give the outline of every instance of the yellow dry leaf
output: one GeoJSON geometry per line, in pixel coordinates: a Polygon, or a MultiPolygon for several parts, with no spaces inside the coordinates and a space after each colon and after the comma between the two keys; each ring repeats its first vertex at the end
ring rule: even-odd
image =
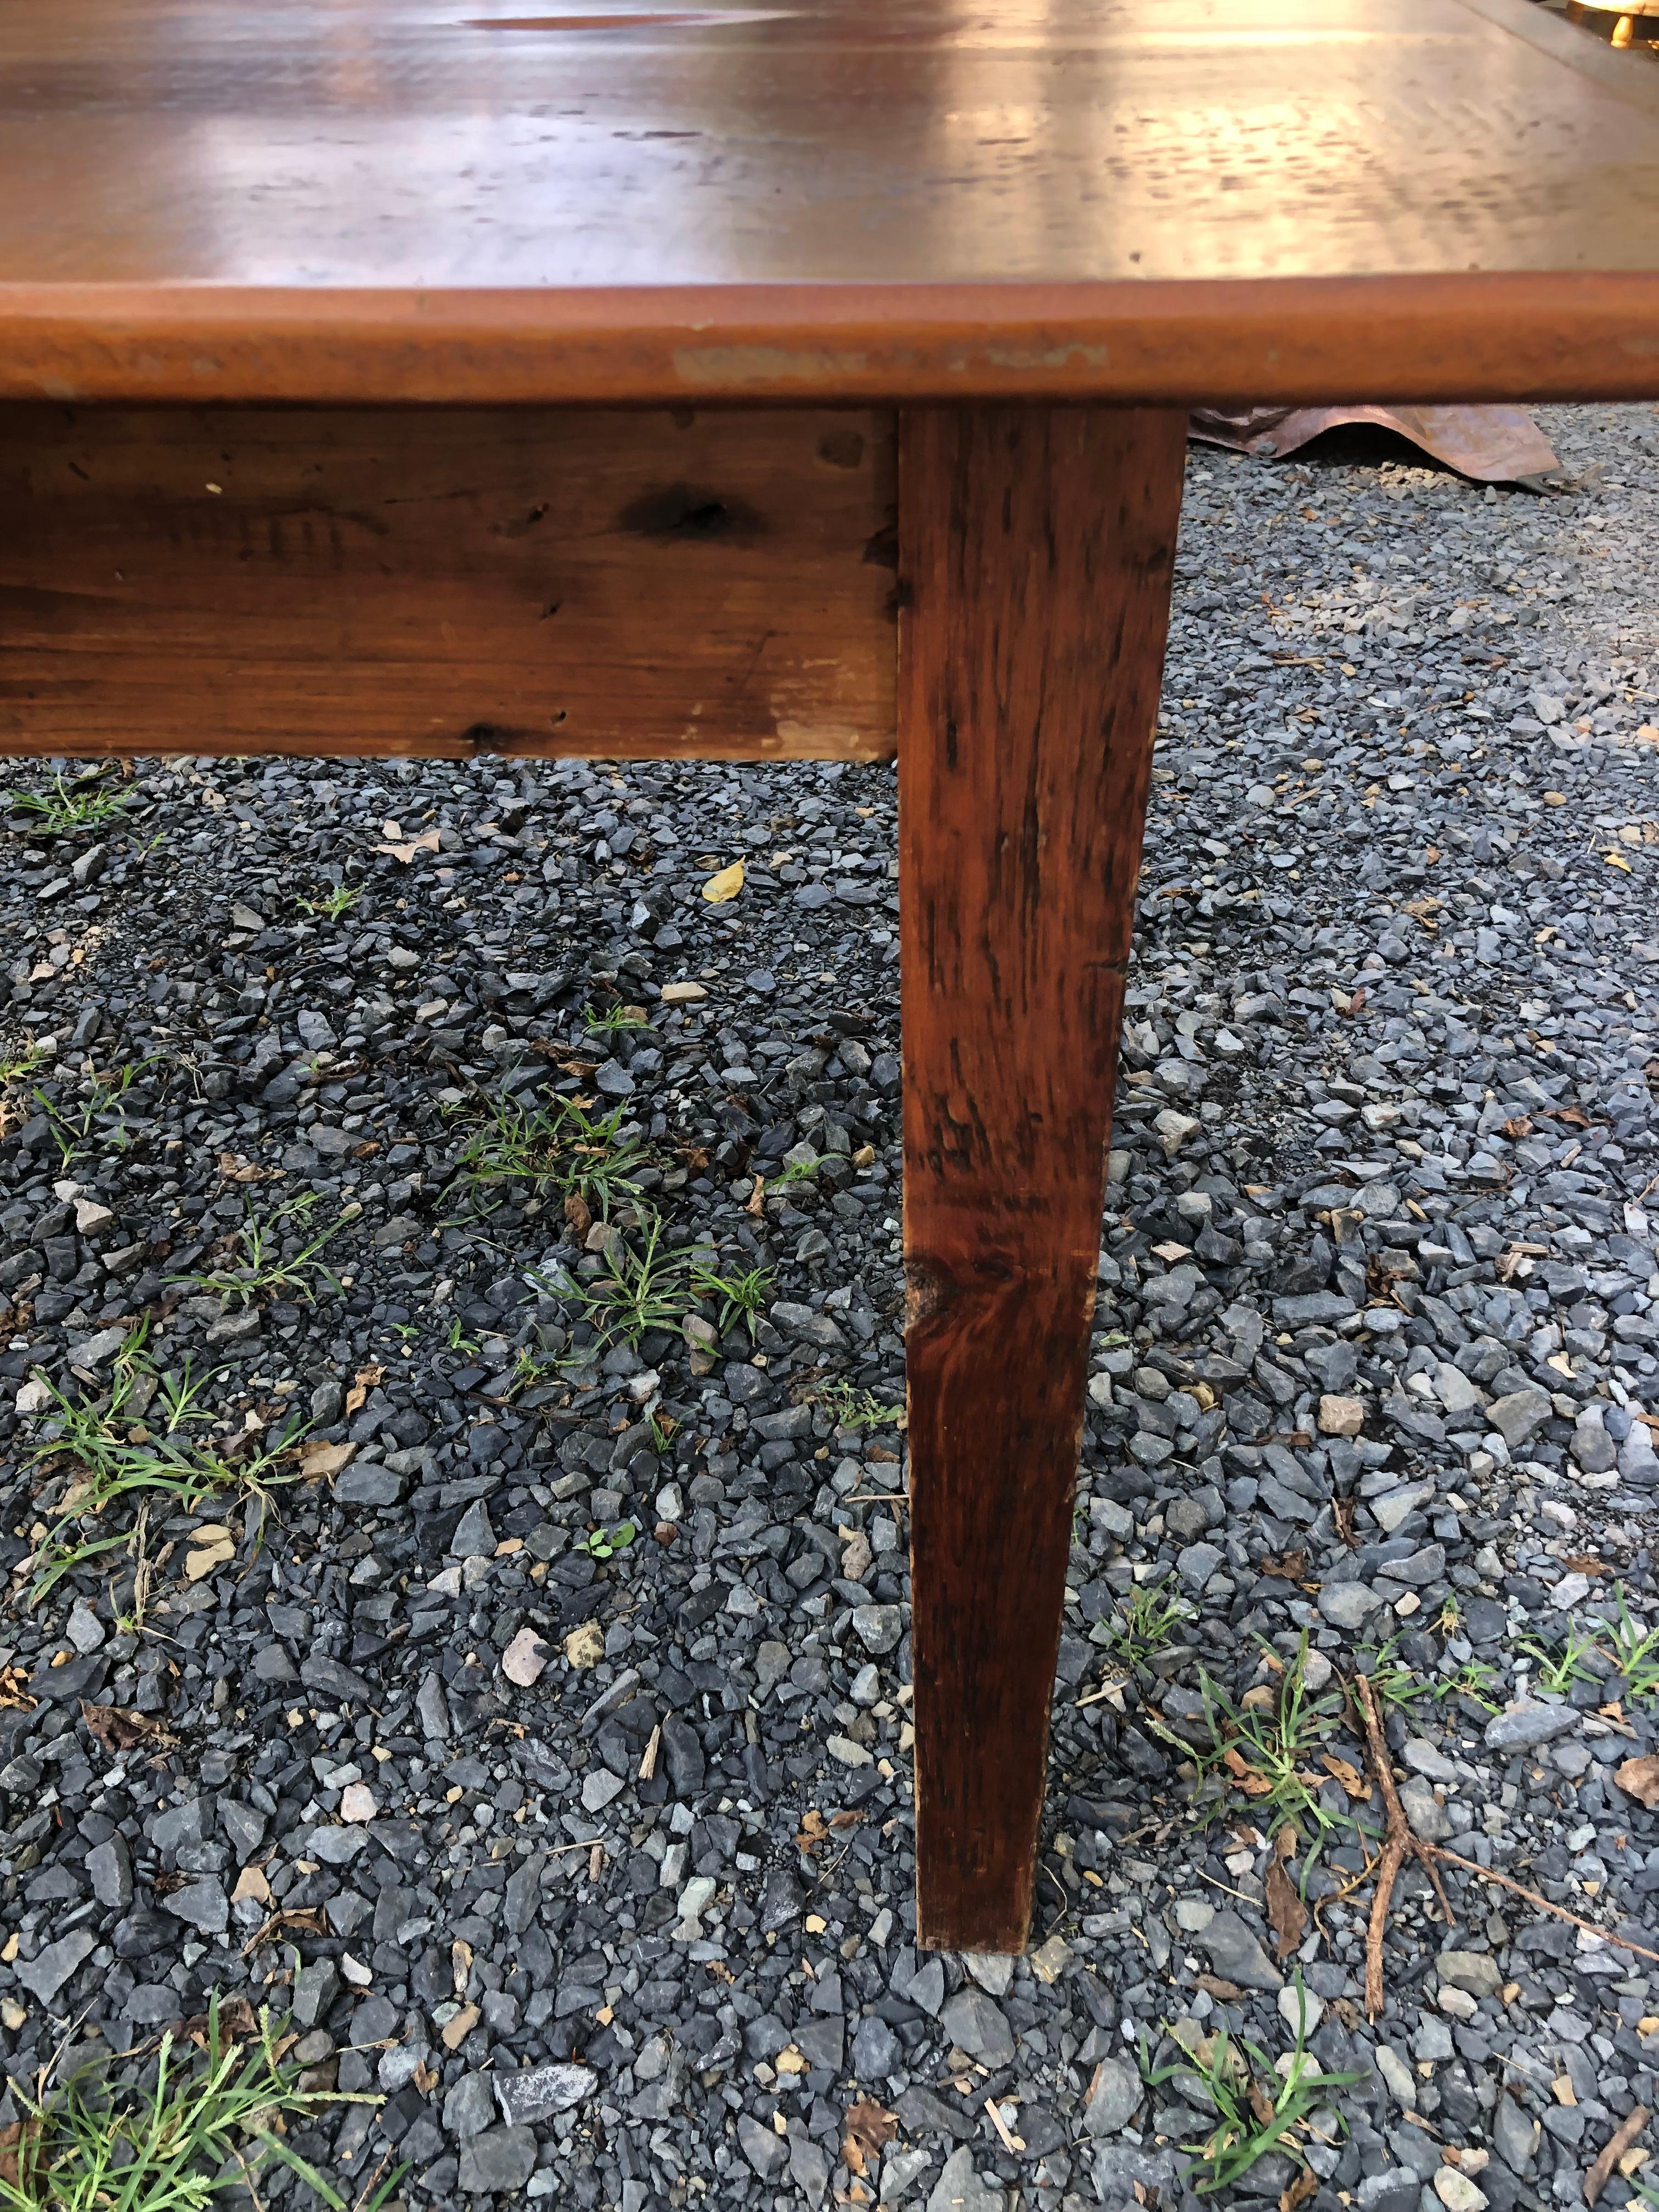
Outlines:
{"type": "Polygon", "coordinates": [[[702,888],[702,897],[710,903],[723,903],[736,898],[743,887],[744,880],[744,864],[741,858],[730,866],[720,871],[706,881],[702,888]]]}
{"type": "Polygon", "coordinates": [[[301,1469],[303,1479],[311,1480],[332,1476],[341,1472],[355,1455],[356,1446],[349,1442],[332,1443],[316,1440],[305,1446],[301,1454],[301,1469]]]}
{"type": "Polygon", "coordinates": [[[440,846],[440,832],[434,828],[408,842],[391,842],[377,844],[374,850],[390,854],[405,866],[411,864],[416,854],[422,851],[436,852],[440,846]]]}
{"type": "Polygon", "coordinates": [[[1604,854],[1604,858],[1607,863],[1625,872],[1632,872],[1629,862],[1614,848],[1610,848],[1604,854]]]}
{"type": "Polygon", "coordinates": [[[222,1526],[210,1524],[203,1526],[193,1531],[190,1541],[192,1547],[187,1552],[184,1571],[185,1581],[193,1583],[203,1580],[234,1559],[235,1549],[234,1540],[228,1529],[222,1526]]]}

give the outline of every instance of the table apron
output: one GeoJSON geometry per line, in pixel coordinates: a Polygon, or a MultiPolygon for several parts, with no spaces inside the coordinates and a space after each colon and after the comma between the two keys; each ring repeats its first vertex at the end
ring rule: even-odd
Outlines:
{"type": "Polygon", "coordinates": [[[879,410],[67,407],[0,404],[0,754],[514,755],[869,760],[894,751],[896,611],[893,416],[879,410]]]}

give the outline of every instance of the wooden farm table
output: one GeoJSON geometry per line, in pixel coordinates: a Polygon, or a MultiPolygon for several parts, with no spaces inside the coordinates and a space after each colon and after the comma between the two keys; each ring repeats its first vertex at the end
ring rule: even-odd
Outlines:
{"type": "Polygon", "coordinates": [[[1659,386],[1659,78],[1520,0],[803,0],[656,9],[637,0],[9,0],[0,13],[0,750],[899,759],[917,1817],[921,1941],[980,1951],[1019,1948],[1028,1932],[1127,957],[1167,617],[1188,402],[1650,397],[1659,386]]]}

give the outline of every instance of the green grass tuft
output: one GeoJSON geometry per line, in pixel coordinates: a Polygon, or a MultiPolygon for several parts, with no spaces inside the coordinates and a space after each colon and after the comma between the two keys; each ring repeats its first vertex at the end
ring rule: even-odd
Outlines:
{"type": "Polygon", "coordinates": [[[49,793],[13,793],[9,801],[11,813],[27,817],[29,833],[49,836],[81,835],[99,829],[126,811],[128,794],[106,785],[106,770],[100,768],[70,777],[58,774],[49,793]]]}
{"type": "Polygon", "coordinates": [[[626,1107],[596,1115],[572,1098],[561,1097],[527,1104],[517,1096],[497,1095],[484,1102],[484,1119],[459,1154],[450,1188],[482,1193],[498,1184],[550,1185],[560,1194],[579,1198],[592,1212],[607,1219],[613,1201],[638,1195],[637,1174],[650,1158],[643,1144],[617,1138],[626,1107]]]}
{"type": "Polygon", "coordinates": [[[347,1224],[344,1216],[320,1232],[308,1236],[309,1218],[319,1200],[308,1192],[279,1206],[261,1221],[248,1205],[246,1224],[234,1233],[240,1248],[240,1257],[236,1266],[164,1279],[170,1283],[185,1285],[203,1294],[217,1294],[228,1306],[247,1308],[269,1297],[300,1297],[314,1304],[316,1281],[325,1281],[338,1295],[343,1286],[316,1255],[347,1224]]]}
{"type": "Polygon", "coordinates": [[[142,1326],[115,1358],[108,1392],[92,1402],[72,1401],[46,1377],[55,1409],[47,1416],[47,1432],[27,1453],[33,1467],[61,1466],[71,1474],[70,1486],[52,1510],[57,1518],[36,1547],[31,1603],[38,1603],[65,1574],[132,1544],[131,1529],[74,1535],[76,1523],[110,1529],[123,1508],[145,1506],[165,1498],[179,1510],[191,1510],[205,1498],[261,1493],[296,1478],[283,1464],[304,1433],[305,1425],[296,1416],[272,1446],[253,1443],[246,1432],[221,1444],[197,1439],[190,1431],[213,1419],[202,1398],[222,1370],[193,1378],[187,1360],[181,1374],[161,1373],[148,1358],[142,1326]]]}
{"type": "MultiPolygon", "coordinates": [[[[283,2140],[283,2126],[343,2103],[380,2103],[380,2099],[300,2087],[300,2072],[286,2057],[287,2039],[263,2011],[251,2036],[239,2043],[226,2033],[217,1996],[209,2004],[205,2050],[199,2057],[164,2034],[151,2081],[127,2085],[88,2069],[55,2088],[44,2083],[33,2100],[12,2088],[24,2112],[20,2135],[0,2179],[0,2212],[206,2212],[240,2183],[257,2203],[252,2185],[260,2169],[274,2162],[294,2172],[331,2212],[348,2212],[348,2199],[283,2140]]],[[[405,2168],[380,2182],[358,2212],[381,2212],[405,2168]]]]}
{"type": "MultiPolygon", "coordinates": [[[[1197,2162],[1188,2180],[1199,2196],[1209,2196],[1237,2182],[1267,2153],[1278,2150],[1304,2168],[1307,2163],[1301,2140],[1313,2115],[1328,2106],[1328,2097],[1362,2079],[1361,2075],[1324,2072],[1306,2049],[1305,2006],[1298,2004],[1298,2030],[1293,2049],[1273,2062],[1259,2045],[1221,2032],[1195,2041],[1188,2060],[1155,2068],[1145,2036],[1140,2040],[1140,2071],[1149,2088],[1176,2080],[1188,2100],[1208,2107],[1216,2115],[1216,2124],[1204,2139],[1181,2146],[1197,2162]]],[[[1344,2124],[1335,2112],[1330,2115],[1339,2130],[1344,2124]]],[[[1300,1996],[1302,1985],[1299,1972],[1293,1985],[1300,1996]]]]}

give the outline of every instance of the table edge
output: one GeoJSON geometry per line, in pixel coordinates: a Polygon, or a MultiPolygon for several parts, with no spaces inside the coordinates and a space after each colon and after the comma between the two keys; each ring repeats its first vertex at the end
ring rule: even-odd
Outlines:
{"type": "Polygon", "coordinates": [[[908,285],[850,283],[519,289],[0,283],[0,399],[70,403],[419,404],[861,404],[1001,398],[1136,404],[1659,398],[1659,268],[1653,270],[908,285]]]}

